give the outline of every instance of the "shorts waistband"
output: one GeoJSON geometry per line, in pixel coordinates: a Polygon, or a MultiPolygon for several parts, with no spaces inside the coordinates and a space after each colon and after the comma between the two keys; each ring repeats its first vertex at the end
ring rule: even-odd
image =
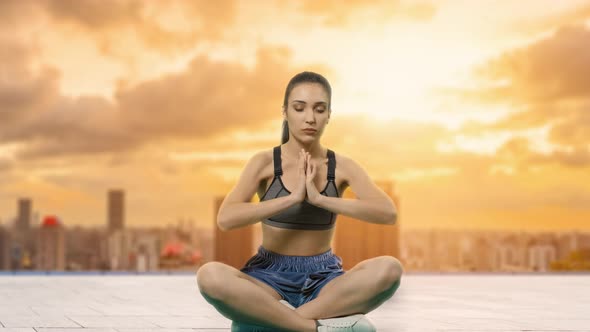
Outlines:
{"type": "Polygon", "coordinates": [[[325,252],[320,254],[307,256],[284,255],[265,249],[261,244],[258,249],[258,255],[269,261],[274,262],[284,262],[286,259],[293,263],[316,263],[323,262],[333,257],[334,255],[331,248],[325,252]]]}

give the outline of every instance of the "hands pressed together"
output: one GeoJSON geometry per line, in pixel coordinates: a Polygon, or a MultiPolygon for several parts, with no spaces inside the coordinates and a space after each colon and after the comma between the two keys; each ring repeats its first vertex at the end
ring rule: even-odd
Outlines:
{"type": "MultiPolygon", "coordinates": [[[[317,173],[318,166],[316,162],[312,161],[309,153],[301,149],[299,153],[299,156],[297,164],[297,182],[296,187],[291,194],[296,198],[296,202],[301,202],[306,199],[311,204],[316,205],[321,195],[314,183],[314,179],[317,173]]],[[[325,159],[326,164],[329,159],[325,159]]]]}

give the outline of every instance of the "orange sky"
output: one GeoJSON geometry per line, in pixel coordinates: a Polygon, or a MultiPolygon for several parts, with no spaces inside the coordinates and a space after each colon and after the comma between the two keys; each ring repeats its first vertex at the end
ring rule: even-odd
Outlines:
{"type": "Polygon", "coordinates": [[[30,196],[38,213],[60,215],[65,224],[105,224],[106,190],[120,187],[127,191],[127,225],[166,225],[184,217],[202,225],[213,225],[213,196],[228,193],[250,155],[279,144],[281,124],[280,106],[287,81],[303,69],[317,71],[329,78],[333,89],[331,121],[322,138],[322,144],[359,162],[375,180],[393,180],[400,199],[400,224],[408,228],[590,229],[590,1],[367,1],[283,1],[46,1],[0,1],[0,220],[6,225],[16,214],[16,199],[30,196]]]}

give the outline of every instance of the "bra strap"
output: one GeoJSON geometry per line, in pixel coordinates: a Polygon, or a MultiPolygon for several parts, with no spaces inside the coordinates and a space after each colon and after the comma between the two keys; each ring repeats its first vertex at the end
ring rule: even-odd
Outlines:
{"type": "Polygon", "coordinates": [[[274,167],[274,172],[275,176],[280,176],[284,173],[282,172],[281,155],[281,149],[280,145],[275,147],[274,147],[273,151],[274,167]]]}
{"type": "Polygon", "coordinates": [[[328,181],[334,181],[335,179],[335,173],[336,161],[334,152],[332,150],[328,149],[327,153],[328,157],[328,170],[327,177],[328,181]]]}

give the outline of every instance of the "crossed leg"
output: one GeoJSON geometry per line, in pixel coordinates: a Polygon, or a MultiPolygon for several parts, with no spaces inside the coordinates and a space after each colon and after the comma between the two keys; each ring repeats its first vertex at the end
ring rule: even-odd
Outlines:
{"type": "Polygon", "coordinates": [[[199,289],[204,298],[218,310],[221,314],[230,319],[256,325],[271,326],[288,330],[299,331],[316,331],[315,320],[319,319],[344,316],[359,313],[365,314],[375,309],[391,297],[399,287],[403,270],[401,263],[392,256],[380,256],[360,262],[350,270],[327,283],[320,291],[317,297],[294,310],[290,309],[277,301],[283,297],[270,286],[228,265],[217,262],[211,262],[200,267],[196,277],[199,289]]]}
{"type": "Polygon", "coordinates": [[[391,256],[380,256],[362,261],[344,274],[333,279],[322,288],[316,298],[302,305],[295,310],[303,318],[312,319],[321,319],[355,314],[360,313],[365,314],[373,310],[392,297],[400,284],[403,269],[400,261],[391,256]]]}
{"type": "Polygon", "coordinates": [[[315,320],[302,317],[297,313],[279,302],[282,296],[270,286],[228,265],[218,262],[209,262],[199,268],[197,275],[197,282],[199,290],[207,302],[211,304],[224,316],[232,320],[254,325],[270,326],[285,330],[296,331],[316,331],[315,320]]]}

